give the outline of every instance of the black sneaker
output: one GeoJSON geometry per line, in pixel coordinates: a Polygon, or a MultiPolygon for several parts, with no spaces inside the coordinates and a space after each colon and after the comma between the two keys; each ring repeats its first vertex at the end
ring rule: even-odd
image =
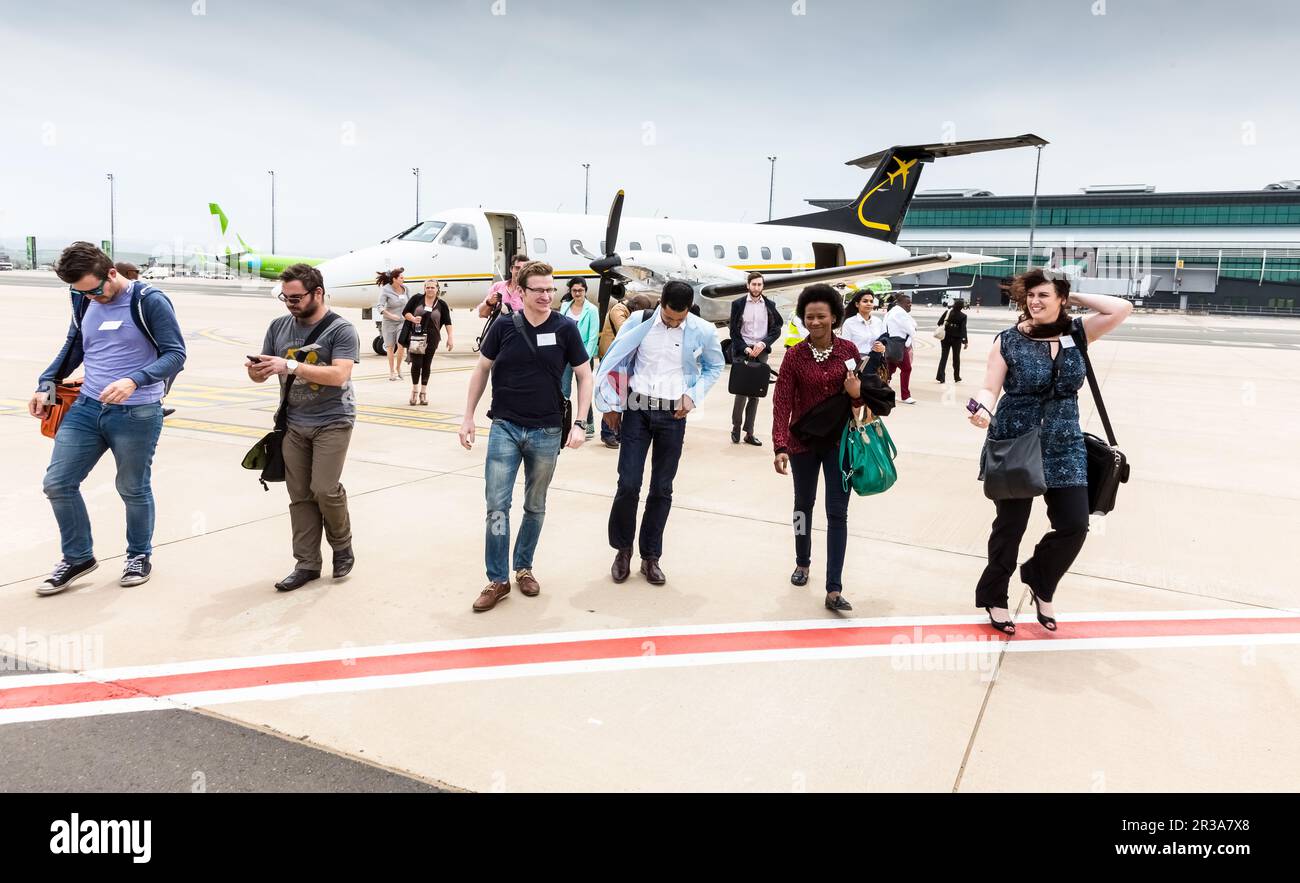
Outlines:
{"type": "Polygon", "coordinates": [[[125,561],[123,572],[119,584],[124,587],[130,587],[140,585],[150,580],[151,570],[150,556],[145,554],[138,555],[128,555],[125,561]]]}
{"type": "Polygon", "coordinates": [[[66,560],[61,560],[55,567],[51,576],[44,581],[36,590],[36,594],[43,596],[56,594],[62,591],[74,580],[78,577],[93,571],[98,567],[96,559],[92,558],[86,561],[70,565],[66,560]]]}

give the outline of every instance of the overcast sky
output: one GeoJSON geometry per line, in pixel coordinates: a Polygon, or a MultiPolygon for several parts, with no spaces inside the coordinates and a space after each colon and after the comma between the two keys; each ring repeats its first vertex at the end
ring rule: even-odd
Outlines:
{"type": "MultiPolygon", "coordinates": [[[[269,250],[269,168],[277,171],[277,252],[324,257],[369,244],[412,223],[415,165],[422,169],[422,215],[460,205],[581,213],[584,162],[591,162],[591,210],[603,215],[616,188],[627,189],[627,215],[757,221],[767,218],[769,155],[776,155],[775,215],[810,212],[804,198],[856,196],[866,175],[843,161],[894,144],[1034,133],[1046,138],[1040,193],[1061,193],[1094,183],[1152,183],[1161,190],[1256,189],[1281,178],[1300,178],[1300,23],[1290,1],[1056,0],[1049,2],[841,2],[837,0],[603,0],[446,0],[432,3],[360,2],[263,3],[223,0],[94,3],[47,1],[5,6],[0,22],[0,239],[37,235],[42,247],[108,236],[108,171],[116,174],[118,246],[210,239],[206,204],[217,200],[250,245],[269,250]]],[[[1032,150],[944,160],[928,166],[920,189],[977,185],[1005,195],[1033,189],[1032,150]]]]}

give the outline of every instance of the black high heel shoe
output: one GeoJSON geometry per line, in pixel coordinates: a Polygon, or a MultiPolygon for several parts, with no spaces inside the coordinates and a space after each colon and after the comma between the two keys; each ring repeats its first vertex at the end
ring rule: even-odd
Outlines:
{"type": "Polygon", "coordinates": [[[985,610],[988,615],[991,625],[997,630],[1009,636],[1014,636],[1015,632],[1015,623],[1012,621],[998,621],[992,618],[991,607],[984,607],[985,610]]]}
{"type": "Polygon", "coordinates": [[[1021,580],[1029,589],[1035,607],[1037,620],[1048,631],[1057,631],[1057,622],[1055,618],[1042,614],[1039,604],[1039,599],[1034,590],[1032,579],[1033,572],[1028,569],[1029,561],[1018,569],[1021,580]]]}
{"type": "Polygon", "coordinates": [[[1031,598],[1035,607],[1038,622],[1045,628],[1050,631],[1057,631],[1057,620],[1053,617],[1044,615],[1039,607],[1039,600],[1032,587],[1030,587],[1031,598]]]}

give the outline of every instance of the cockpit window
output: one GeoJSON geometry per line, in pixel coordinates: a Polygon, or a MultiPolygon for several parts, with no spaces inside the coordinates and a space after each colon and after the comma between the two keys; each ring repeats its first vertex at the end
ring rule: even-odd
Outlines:
{"type": "Polygon", "coordinates": [[[448,227],[440,242],[445,245],[473,249],[478,249],[477,236],[474,227],[468,224],[454,223],[448,227]]]}
{"type": "Polygon", "coordinates": [[[410,241],[430,243],[434,241],[440,231],[446,226],[445,222],[437,221],[425,221],[398,237],[404,241],[410,241]]]}

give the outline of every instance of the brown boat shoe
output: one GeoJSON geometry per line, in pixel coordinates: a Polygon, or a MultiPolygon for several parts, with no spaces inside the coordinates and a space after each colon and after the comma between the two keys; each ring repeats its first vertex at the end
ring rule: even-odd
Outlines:
{"type": "Polygon", "coordinates": [[[536,597],[540,592],[540,586],[531,569],[523,569],[515,571],[515,581],[522,594],[528,597],[536,597]]]}
{"type": "Polygon", "coordinates": [[[510,582],[490,582],[482,591],[473,604],[473,612],[484,612],[493,608],[503,598],[511,592],[510,582]]]}

